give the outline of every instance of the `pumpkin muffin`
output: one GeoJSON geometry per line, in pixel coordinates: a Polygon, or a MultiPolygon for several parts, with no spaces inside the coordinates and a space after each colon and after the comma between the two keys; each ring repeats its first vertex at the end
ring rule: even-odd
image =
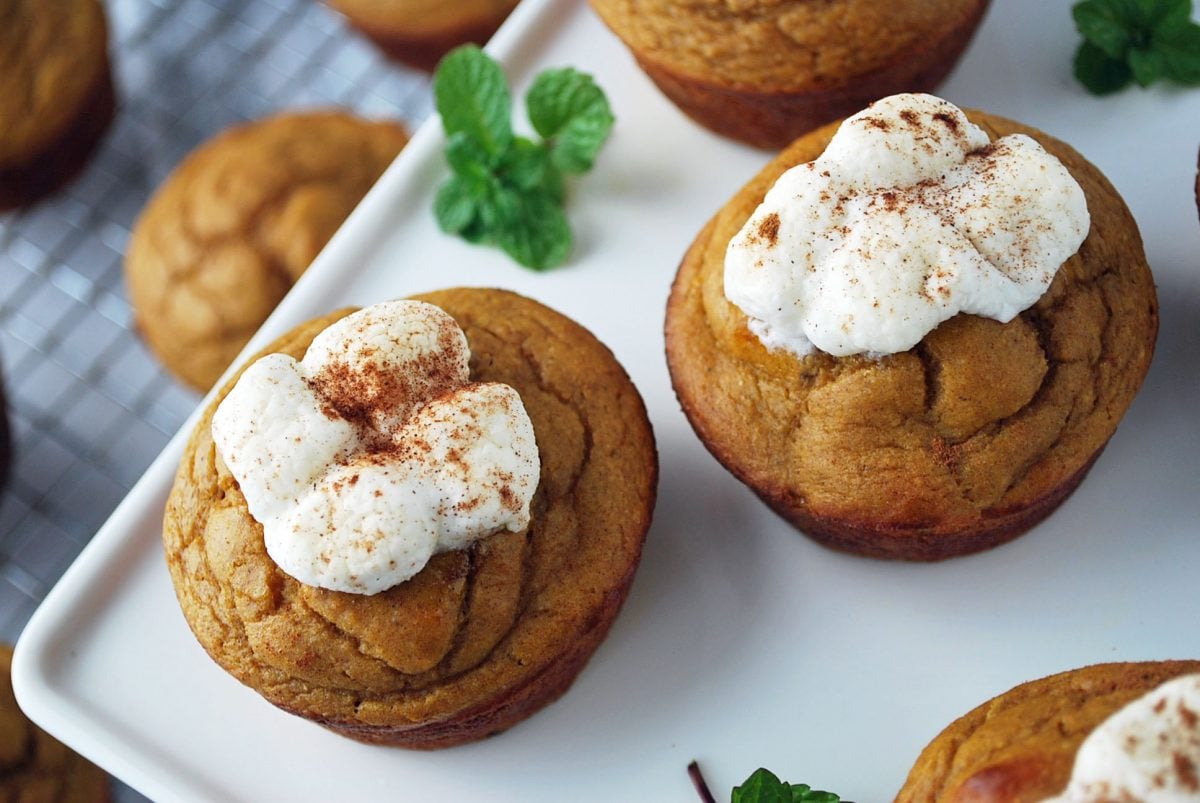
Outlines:
{"type": "Polygon", "coordinates": [[[0,801],[60,801],[64,803],[101,803],[110,799],[107,776],[104,772],[67,748],[30,722],[19,709],[12,688],[11,680],[12,648],[5,644],[0,644],[0,735],[0,801]]]}
{"type": "MultiPolygon", "coordinates": [[[[450,314],[467,336],[470,382],[501,382],[516,390],[533,426],[541,475],[531,499],[529,525],[518,532],[500,531],[465,548],[438,553],[412,578],[380,593],[362,595],[304,585],[283,572],[266,551],[263,527],[250,515],[245,496],[214,448],[213,413],[237,380],[231,381],[208,406],[188,444],[164,513],[164,545],[169,568],[183,612],[200,643],[224,669],[279,707],[358,740],[424,749],[451,746],[505,730],[563,694],[607,633],[627,593],[640,557],[655,498],[657,463],[653,437],[640,396],[610,352],[582,327],[532,300],[501,290],[454,289],[417,296],[450,314]]],[[[318,333],[347,314],[345,310],[298,327],[266,350],[299,357],[318,333]]]]}
{"type": "Polygon", "coordinates": [[[442,56],[454,47],[468,43],[485,44],[516,5],[519,0],[328,0],[329,4],[347,17],[351,24],[360,30],[391,58],[424,70],[432,71],[442,56]]]}
{"type": "Polygon", "coordinates": [[[364,120],[343,112],[288,113],[230,128],[193,151],[156,191],[134,226],[125,262],[126,282],[137,325],[147,344],[172,374],[199,391],[209,389],[407,142],[407,133],[400,124],[364,120]]]}
{"type": "Polygon", "coordinates": [[[98,0],[11,0],[0,5],[0,211],[29,205],[55,190],[78,173],[108,127],[114,113],[115,99],[107,47],[108,34],[104,11],[98,0]]]}
{"type": "Polygon", "coordinates": [[[670,100],[695,121],[717,133],[759,147],[778,149],[817,126],[852,113],[877,98],[905,91],[930,91],[942,82],[960,57],[985,13],[989,0],[905,0],[896,4],[874,0],[837,0],[815,3],[804,0],[590,0],[593,7],[609,27],[629,47],[640,66],[670,100]]]}
{"type": "Polygon", "coordinates": [[[1007,323],[961,312],[938,325],[911,348],[879,357],[864,353],[838,357],[819,350],[804,356],[767,346],[750,330],[750,318],[725,296],[726,249],[785,170],[820,157],[837,130],[835,123],[796,140],[741,190],[704,227],[682,261],[668,301],[665,338],[670,372],[680,404],[701,440],[721,463],[805,534],[832,548],[880,558],[936,560],[982,550],[1016,537],[1054,510],[1082,479],[1115,430],[1148,370],[1158,326],[1156,295],[1136,225],[1120,197],[1100,172],[1066,144],[1033,129],[990,114],[968,111],[968,118],[992,138],[1017,133],[1027,135],[1060,161],[1082,190],[1092,223],[1076,253],[1064,262],[1039,300],[1007,323]]]}
{"type": "MultiPolygon", "coordinates": [[[[1024,683],[972,710],[942,731],[921,753],[896,799],[896,803],[1047,803],[1067,789],[1081,744],[1103,723],[1126,706],[1175,678],[1200,672],[1200,660],[1099,664],[1024,683]]],[[[1178,754],[1173,762],[1171,786],[1188,785],[1190,774],[1193,794],[1200,794],[1199,770],[1186,755],[1178,754]]],[[[1191,744],[1200,743],[1200,729],[1196,724],[1197,712],[1182,708],[1183,725],[1196,731],[1191,744]]],[[[1064,797],[1072,801],[1129,799],[1110,789],[1111,796],[1064,797]]],[[[1116,767],[1116,761],[1102,761],[1108,770],[1116,767]]]]}

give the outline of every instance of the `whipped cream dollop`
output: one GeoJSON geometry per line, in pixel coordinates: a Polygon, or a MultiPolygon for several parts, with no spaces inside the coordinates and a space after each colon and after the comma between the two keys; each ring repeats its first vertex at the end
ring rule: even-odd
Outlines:
{"type": "Polygon", "coordinates": [[[815,348],[833,355],[900,353],[912,347],[941,322],[962,311],[1006,322],[1037,301],[1048,288],[1060,264],[1076,252],[1091,227],[1084,192],[1062,164],[1027,135],[1009,135],[990,144],[987,134],[949,102],[922,93],[887,97],[844,121],[821,157],[784,172],[727,248],[724,281],[726,297],[749,317],[749,327],[767,347],[805,355],[815,348]]]}
{"type": "Polygon", "coordinates": [[[1200,801],[1200,673],[1171,680],[1129,704],[1106,720],[1083,741],[1077,754],[1070,782],[1062,795],[1049,799],[1044,803],[1109,803],[1117,801],[1136,803],[1183,803],[1200,801]]]}
{"type": "Polygon", "coordinates": [[[393,301],[365,308],[334,323],[315,338],[301,362],[282,354],[266,355],[248,368],[216,410],[211,428],[217,451],[239,484],[251,515],[263,525],[266,551],[282,570],[306,585],[371,595],[403,582],[421,570],[434,553],[466,547],[475,540],[503,530],[518,531],[529,525],[530,503],[538,483],[540,462],[532,425],[517,391],[505,384],[469,382],[467,340],[454,319],[437,307],[423,302],[393,301]]]}

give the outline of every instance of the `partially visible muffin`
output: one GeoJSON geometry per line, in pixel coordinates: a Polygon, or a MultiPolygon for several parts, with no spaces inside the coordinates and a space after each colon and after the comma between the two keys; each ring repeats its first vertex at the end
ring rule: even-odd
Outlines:
{"type": "Polygon", "coordinates": [[[199,391],[209,389],[407,142],[407,132],[399,123],[364,120],[344,112],[287,113],[230,128],[194,150],[156,191],[134,226],[125,262],[126,281],[137,325],[149,346],[173,374],[199,391]]]}
{"type": "Polygon", "coordinates": [[[111,122],[115,104],[108,52],[108,30],[103,8],[97,0],[8,0],[0,5],[0,211],[28,205],[59,188],[81,169],[111,122]]]}
{"type": "Polygon", "coordinates": [[[675,104],[693,119],[717,133],[759,147],[778,149],[815,127],[851,113],[880,97],[906,91],[929,91],[936,87],[955,65],[983,17],[989,0],[906,0],[897,3],[878,0],[837,0],[815,3],[804,0],[590,0],[593,7],[608,26],[625,42],[644,71],[675,104]]]}
{"type": "MultiPolygon", "coordinates": [[[[608,632],[631,585],[656,498],[657,456],[642,399],[610,352],[581,326],[529,299],[501,290],[455,289],[417,296],[449,314],[466,335],[471,383],[503,383],[516,391],[532,425],[541,464],[525,530],[492,533],[466,547],[438,553],[413,577],[378,593],[349,593],[302,583],[274,562],[268,537],[229,466],[247,462],[233,453],[227,466],[214,442],[214,411],[235,391],[235,378],[213,399],[189,441],[167,503],[163,531],[166,559],[183,613],[197,638],[216,662],[275,705],[354,739],[424,749],[445,747],[487,736],[513,725],[563,694],[608,632]]],[[[368,399],[409,398],[397,374],[372,371],[366,379],[345,363],[311,380],[314,387],[326,382],[360,400],[348,419],[322,405],[326,428],[387,413],[368,399]]],[[[377,494],[370,478],[356,468],[329,485],[335,492],[375,498],[413,499],[401,516],[370,515],[390,526],[372,527],[373,539],[418,518],[424,494],[377,494]]],[[[266,349],[299,358],[318,334],[347,314],[345,310],[301,325],[266,349]]],[[[387,442],[400,454],[431,454],[433,438],[387,442]]],[[[454,449],[432,469],[452,471],[468,451],[454,449]]],[[[342,552],[309,563],[320,571],[345,565],[342,552]]],[[[441,372],[448,363],[441,358],[420,360],[421,371],[441,372]]],[[[474,503],[438,503],[438,510],[477,510],[474,503]]],[[[321,544],[337,540],[332,524],[321,535],[321,544]]],[[[259,477],[288,488],[271,469],[259,477]]],[[[289,364],[279,353],[255,357],[289,364]]],[[[373,465],[394,465],[382,451],[373,465]]],[[[331,519],[358,505],[345,501],[331,519]]],[[[322,395],[322,404],[341,410],[340,403],[322,395]]],[[[285,427],[290,420],[274,415],[270,424],[285,427]]],[[[372,545],[371,556],[391,548],[372,545]]]]}
{"type": "Polygon", "coordinates": [[[484,44],[517,5],[518,0],[328,0],[329,4],[345,15],[352,24],[370,38],[391,58],[431,72],[442,56],[456,46],[468,43],[484,44]]]}
{"type": "Polygon", "coordinates": [[[12,647],[0,643],[0,729],[0,800],[17,802],[58,801],[65,803],[101,803],[110,799],[107,777],[104,772],[58,742],[28,720],[19,709],[11,685],[12,647]]]}
{"type": "MultiPolygon", "coordinates": [[[[960,312],[931,330],[912,347],[882,356],[858,352],[839,357],[818,349],[804,356],[764,344],[748,315],[727,298],[726,258],[729,247],[784,171],[820,157],[838,129],[834,124],[798,139],[734,196],[702,230],[683,259],[669,297],[666,324],[667,363],[679,401],[697,434],[717,459],[806,535],[834,548],[874,557],[932,561],[986,549],[1018,536],[1053,511],[1079,484],[1114,432],[1149,369],[1158,327],[1157,298],[1136,225],[1120,196],[1098,170],[1067,145],[1043,133],[997,116],[974,112],[967,116],[993,139],[1013,133],[1031,137],[1064,166],[1081,189],[1092,224],[1076,253],[1063,263],[1041,298],[1007,322],[960,312]]],[[[835,291],[833,303],[859,297],[874,278],[835,291]]],[[[903,189],[878,195],[879,208],[907,203],[903,189]]],[[[894,276],[908,252],[890,251],[896,257],[876,277],[894,276]]],[[[764,225],[758,233],[764,241],[783,236],[777,216],[773,230],[764,225]]],[[[804,200],[794,217],[825,214],[804,200]]],[[[940,273],[935,263],[919,286],[929,288],[940,273]]],[[[954,115],[938,113],[933,120],[965,127],[954,115]]],[[[867,263],[866,251],[846,264],[867,263]]],[[[875,165],[874,157],[859,157],[857,164],[875,165]]],[[[925,289],[925,296],[935,308],[939,298],[925,289]]],[[[779,299],[780,310],[791,311],[791,302],[779,299]]],[[[889,124],[867,115],[862,123],[889,124]]],[[[933,144],[934,131],[916,147],[933,144]]],[[[990,147],[969,158],[985,159],[990,147]]]]}
{"type": "MultiPolygon", "coordinates": [[[[1200,672],[1200,660],[1098,664],[1024,683],[975,708],[945,728],[923,750],[896,798],[896,803],[1042,803],[1065,791],[1082,744],[1099,726],[1122,709],[1171,680],[1200,672]]],[[[1162,777],[1163,786],[1191,788],[1192,795],[1165,799],[1196,799],[1200,794],[1200,769],[1194,758],[1200,751],[1200,711],[1193,711],[1185,710],[1153,713],[1179,714],[1182,726],[1193,734],[1175,734],[1192,744],[1191,757],[1183,752],[1166,758],[1171,778],[1162,777]]],[[[1062,798],[1069,801],[1130,800],[1111,788],[1106,795],[1062,798]]],[[[1115,770],[1125,762],[1109,758],[1099,770],[1115,770]]],[[[1134,754],[1139,746],[1135,742],[1119,746],[1134,754]]]]}

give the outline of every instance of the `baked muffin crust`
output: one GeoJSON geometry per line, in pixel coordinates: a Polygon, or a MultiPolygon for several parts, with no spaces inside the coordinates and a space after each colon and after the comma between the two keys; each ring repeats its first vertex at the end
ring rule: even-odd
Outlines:
{"type": "Polygon", "coordinates": [[[140,332],[170,371],[197,390],[208,390],[406,143],[408,133],[397,123],[368,121],[340,112],[283,114],[229,129],[193,151],[158,189],[135,224],[125,261],[126,281],[140,332]]]}
{"type": "Polygon", "coordinates": [[[684,258],[669,298],[666,328],[668,362],[678,398],[699,436],[721,462],[803,532],[832,547],[877,557],[933,560],[984,549],[1017,536],[1053,510],[1080,481],[1117,426],[1148,369],[1157,330],[1157,301],[1136,225],[1107,179],[1067,145],[1034,130],[989,114],[968,113],[993,139],[1011,133],[1027,133],[1060,159],[1084,189],[1092,220],[1091,231],[1076,255],[1063,264],[1046,295],[1008,324],[967,315],[955,316],[930,333],[913,350],[876,360],[863,356],[835,358],[821,352],[804,358],[766,349],[748,329],[746,316],[725,298],[723,282],[725,248],[776,179],[786,168],[818,157],[836,131],[836,123],[797,140],[735,196],[704,228],[684,258]]]}
{"type": "Polygon", "coordinates": [[[0,210],[31,203],[61,185],[80,169],[111,121],[115,104],[107,47],[107,22],[98,0],[10,0],[0,5],[0,210]]]}
{"type": "Polygon", "coordinates": [[[974,709],[942,730],[921,753],[895,800],[902,803],[1037,803],[1062,792],[1069,782],[1076,754],[1085,737],[1116,711],[1171,679],[1200,671],[1200,661],[1165,661],[1157,662],[1099,664],[1024,683],[974,709]]]}
{"type": "Polygon", "coordinates": [[[838,0],[816,3],[805,0],[590,0],[600,17],[630,48],[639,63],[660,89],[690,117],[720,134],[762,147],[780,148],[815,127],[858,110],[872,100],[903,91],[930,91],[946,76],[964,50],[987,8],[988,0],[908,0],[895,4],[874,0],[838,0]]]}
{"type": "Polygon", "coordinates": [[[432,70],[442,56],[453,47],[470,42],[484,44],[517,4],[517,0],[328,0],[329,4],[345,15],[350,21],[391,57],[421,69],[432,70]]]}
{"type": "MultiPolygon", "coordinates": [[[[584,329],[535,302],[505,291],[458,289],[418,296],[453,315],[471,344],[471,380],[505,382],[519,391],[534,426],[543,468],[528,530],[485,538],[470,549],[437,555],[414,579],[372,597],[305,587],[281,572],[265,553],[261,527],[250,517],[237,485],[215,453],[210,433],[211,415],[232,382],[213,400],[189,442],[166,509],[163,532],[167,559],[182,609],[199,641],[217,662],[276,705],[360,740],[423,748],[441,747],[480,738],[508,727],[562,694],[607,632],[625,596],[638,563],[655,496],[657,465],[653,439],[640,397],[610,353],[584,329]]],[[[270,348],[299,357],[313,337],[345,311],[302,325],[270,348]]]]}

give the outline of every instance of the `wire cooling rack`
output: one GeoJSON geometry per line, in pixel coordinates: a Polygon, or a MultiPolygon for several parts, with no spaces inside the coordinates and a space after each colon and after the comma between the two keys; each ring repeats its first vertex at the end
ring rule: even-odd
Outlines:
{"type": "MultiPolygon", "coordinates": [[[[153,191],[187,152],[228,125],[286,109],[343,106],[369,116],[405,119],[413,129],[432,109],[427,76],[389,63],[336,14],[315,0],[107,0],[111,53],[119,107],[111,128],[79,179],[33,209],[0,216],[0,353],[13,447],[9,478],[0,498],[0,641],[15,642],[34,609],[197,403],[199,397],[173,380],[138,340],[123,284],[122,258],[134,219],[153,191]]],[[[132,789],[116,788],[118,801],[142,800],[132,789]]]]}

